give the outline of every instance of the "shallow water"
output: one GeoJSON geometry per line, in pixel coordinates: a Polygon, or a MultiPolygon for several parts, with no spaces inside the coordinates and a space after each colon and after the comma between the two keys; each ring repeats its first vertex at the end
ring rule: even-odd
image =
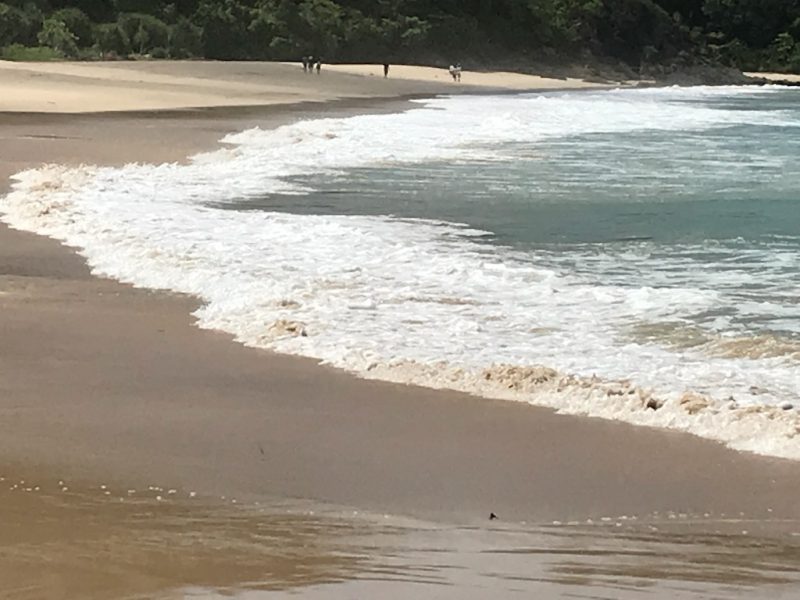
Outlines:
{"type": "Polygon", "coordinates": [[[300,122],[271,131],[252,130],[227,137],[228,149],[196,157],[192,164],[73,170],[51,167],[21,175],[13,193],[2,202],[6,222],[62,239],[82,249],[96,272],[140,285],[195,294],[206,303],[198,312],[201,326],[229,331],[244,343],[317,358],[364,376],[450,388],[640,424],[681,429],[723,441],[734,448],[799,459],[800,395],[800,214],[799,97],[796,89],[738,88],[680,88],[435,99],[405,113],[300,122]]]}
{"type": "Polygon", "coordinates": [[[473,598],[492,597],[587,598],[753,598],[792,597],[800,588],[800,523],[729,517],[677,514],[609,517],[593,523],[555,523],[544,526],[490,521],[469,526],[427,523],[385,515],[358,514],[346,509],[295,502],[233,503],[233,498],[201,498],[186,491],[156,485],[141,489],[40,478],[26,480],[6,474],[0,482],[0,597],[18,599],[50,598],[81,599],[269,598],[300,595],[309,598],[378,597],[385,598],[473,598]]]}

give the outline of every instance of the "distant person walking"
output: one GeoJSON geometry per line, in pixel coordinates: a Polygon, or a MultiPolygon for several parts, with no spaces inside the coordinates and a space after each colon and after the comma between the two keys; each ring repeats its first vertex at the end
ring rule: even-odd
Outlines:
{"type": "Polygon", "coordinates": [[[307,73],[310,67],[310,57],[305,55],[302,57],[302,61],[303,69],[304,73],[307,73]]]}
{"type": "Polygon", "coordinates": [[[390,65],[388,63],[384,63],[383,66],[384,79],[388,77],[390,65]]]}
{"type": "Polygon", "coordinates": [[[321,71],[321,60],[319,57],[316,61],[315,66],[316,73],[319,75],[321,71]]]}

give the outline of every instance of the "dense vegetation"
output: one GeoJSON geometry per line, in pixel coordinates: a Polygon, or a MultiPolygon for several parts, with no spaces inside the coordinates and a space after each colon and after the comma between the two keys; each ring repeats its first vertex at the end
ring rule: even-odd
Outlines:
{"type": "Polygon", "coordinates": [[[489,63],[572,61],[592,57],[632,66],[708,62],[720,62],[746,69],[800,71],[800,0],[171,0],[6,0],[0,4],[0,54],[7,58],[102,58],[147,55],[154,57],[234,59],[296,59],[305,53],[321,56],[328,61],[396,61],[433,62],[455,60],[489,63]]]}

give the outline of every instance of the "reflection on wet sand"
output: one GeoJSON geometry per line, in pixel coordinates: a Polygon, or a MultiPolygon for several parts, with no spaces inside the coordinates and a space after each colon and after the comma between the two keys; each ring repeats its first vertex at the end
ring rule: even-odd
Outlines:
{"type": "MultiPolygon", "coordinates": [[[[741,534],[742,521],[713,521],[675,524],[653,521],[647,524],[567,525],[521,529],[410,528],[371,534],[372,541],[360,540],[374,559],[370,567],[336,586],[312,586],[303,591],[303,598],[324,599],[379,597],[383,599],[420,598],[466,599],[520,597],[541,600],[560,598],[627,600],[646,598],[653,600],[681,599],[794,598],[800,594],[800,539],[787,531],[788,523],[750,522],[746,526],[760,530],[757,535],[741,534]],[[700,533],[719,529],[719,533],[700,533]]],[[[241,593],[239,600],[260,600],[274,595],[241,593]]]]}
{"type": "Polygon", "coordinates": [[[339,537],[345,537],[351,525],[341,520],[263,510],[257,507],[242,510],[219,501],[215,504],[170,489],[120,490],[104,486],[82,487],[57,481],[39,483],[5,477],[0,483],[0,597],[16,599],[92,599],[180,597],[184,594],[169,590],[196,586],[228,593],[242,588],[276,590],[317,583],[330,583],[351,577],[361,561],[337,546],[339,537]]]}
{"type": "MultiPolygon", "coordinates": [[[[762,527],[760,523],[736,521],[648,525],[645,532],[634,528],[622,530],[606,528],[604,536],[596,527],[587,529],[549,530],[546,546],[492,550],[497,553],[528,557],[533,561],[544,560],[547,564],[547,574],[539,580],[543,583],[627,592],[647,591],[649,596],[662,590],[664,597],[706,597],[729,598],[747,592],[750,597],[768,597],[778,589],[800,591],[800,546],[795,536],[782,534],[772,535],[742,533],[741,526],[762,527]],[[710,527],[715,528],[715,533],[702,533],[710,527]]],[[[615,593],[609,597],[635,597],[636,594],[622,595],[615,593]]],[[[514,578],[510,573],[496,574],[500,578],[514,578]]],[[[776,524],[764,523],[766,531],[776,524]]]]}
{"type": "Polygon", "coordinates": [[[738,518],[619,517],[586,524],[575,523],[533,527],[493,522],[471,527],[425,523],[394,518],[359,515],[297,503],[234,505],[232,499],[200,499],[190,492],[152,486],[141,491],[102,485],[79,485],[54,479],[39,483],[5,475],[0,482],[0,597],[15,600],[54,598],[66,600],[120,599],[235,598],[247,600],[300,595],[304,598],[475,598],[498,597],[649,599],[794,598],[800,591],[800,523],[738,518]]]}

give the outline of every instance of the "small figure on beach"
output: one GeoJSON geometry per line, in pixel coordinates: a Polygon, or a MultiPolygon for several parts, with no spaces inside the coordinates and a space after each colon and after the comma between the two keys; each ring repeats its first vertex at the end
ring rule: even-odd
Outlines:
{"type": "Polygon", "coordinates": [[[461,76],[462,68],[460,62],[455,65],[450,65],[449,72],[455,82],[461,82],[461,76]]]}
{"type": "Polygon", "coordinates": [[[489,519],[490,520],[494,520],[498,519],[497,515],[493,512],[490,512],[489,519]]]}
{"type": "Polygon", "coordinates": [[[310,57],[305,55],[302,58],[302,64],[304,73],[307,73],[309,69],[310,65],[310,57]]]}
{"type": "Polygon", "coordinates": [[[384,79],[388,77],[390,65],[388,63],[384,63],[383,66],[384,79]]]}
{"type": "Polygon", "coordinates": [[[316,61],[315,66],[316,73],[319,75],[321,71],[321,60],[319,57],[316,61]]]}

